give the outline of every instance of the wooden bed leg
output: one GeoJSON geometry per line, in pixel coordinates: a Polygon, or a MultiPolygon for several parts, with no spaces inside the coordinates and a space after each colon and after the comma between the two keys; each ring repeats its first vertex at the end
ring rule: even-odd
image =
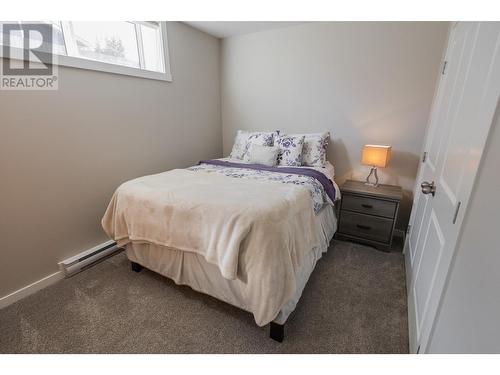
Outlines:
{"type": "Polygon", "coordinates": [[[278,342],[283,342],[284,336],[284,325],[273,322],[271,322],[270,325],[270,338],[278,342]]]}
{"type": "Polygon", "coordinates": [[[143,268],[143,266],[137,263],[133,262],[131,262],[131,267],[134,272],[140,272],[143,268]]]}

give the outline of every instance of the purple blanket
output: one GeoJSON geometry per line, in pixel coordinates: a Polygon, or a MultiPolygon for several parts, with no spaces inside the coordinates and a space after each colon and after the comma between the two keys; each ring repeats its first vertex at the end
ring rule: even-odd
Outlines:
{"type": "Polygon", "coordinates": [[[308,168],[282,167],[272,167],[259,164],[236,163],[215,159],[203,160],[198,163],[201,164],[209,164],[230,167],[241,168],[274,172],[288,174],[302,175],[314,178],[319,182],[320,182],[329,198],[334,202],[336,197],[335,189],[331,180],[327,178],[324,174],[316,170],[308,168]]]}

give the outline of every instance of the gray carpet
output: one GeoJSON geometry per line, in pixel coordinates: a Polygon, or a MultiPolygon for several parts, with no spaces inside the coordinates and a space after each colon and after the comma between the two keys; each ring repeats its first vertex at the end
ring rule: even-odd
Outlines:
{"type": "Polygon", "coordinates": [[[399,252],[385,253],[360,245],[333,240],[328,253],[320,260],[307,285],[296,309],[287,322],[285,341],[280,344],[268,338],[268,327],[258,327],[250,314],[210,297],[196,292],[185,286],[177,286],[171,281],[145,269],[139,274],[132,272],[124,253],[120,253],[69,279],[63,280],[0,311],[0,353],[408,353],[407,310],[403,255],[399,252]]]}

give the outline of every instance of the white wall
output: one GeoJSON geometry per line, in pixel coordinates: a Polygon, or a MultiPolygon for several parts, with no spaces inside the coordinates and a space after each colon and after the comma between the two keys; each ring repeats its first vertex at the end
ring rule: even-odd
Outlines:
{"type": "Polygon", "coordinates": [[[121,183],[131,178],[194,164],[201,159],[220,157],[222,153],[220,103],[220,40],[180,23],[167,23],[173,82],[157,81],[127,76],[71,68],[59,67],[59,91],[0,91],[0,297],[57,271],[57,262],[107,240],[99,222],[115,188],[121,183]]]}
{"type": "Polygon", "coordinates": [[[224,155],[229,154],[237,129],[273,130],[279,129],[285,132],[313,132],[330,130],[333,142],[329,149],[329,160],[335,165],[338,182],[347,178],[364,179],[369,171],[368,167],[360,166],[362,144],[373,143],[393,145],[393,158],[389,168],[379,172],[382,182],[402,185],[405,190],[405,200],[397,227],[406,228],[411,206],[411,193],[413,189],[423,140],[447,34],[448,23],[410,22],[314,22],[286,28],[278,29],[224,39],[222,45],[222,110],[224,155]]]}
{"type": "Polygon", "coordinates": [[[500,159],[500,105],[497,109],[496,119],[491,129],[466,215],[446,288],[443,294],[442,301],[429,346],[430,353],[500,353],[500,247],[498,235],[500,227],[499,213],[500,209],[500,179],[498,173],[498,167],[500,159]]]}

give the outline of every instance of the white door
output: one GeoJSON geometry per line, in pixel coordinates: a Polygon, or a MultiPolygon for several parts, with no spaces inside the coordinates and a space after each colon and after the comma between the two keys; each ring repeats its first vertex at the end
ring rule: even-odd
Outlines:
{"type": "Polygon", "coordinates": [[[414,194],[414,202],[405,252],[408,277],[407,281],[410,334],[410,351],[424,353],[431,335],[434,321],[462,222],[484,146],[498,102],[500,87],[500,22],[461,22],[454,25],[450,34],[443,71],[433,106],[425,146],[425,156],[422,160],[414,194]]]}

